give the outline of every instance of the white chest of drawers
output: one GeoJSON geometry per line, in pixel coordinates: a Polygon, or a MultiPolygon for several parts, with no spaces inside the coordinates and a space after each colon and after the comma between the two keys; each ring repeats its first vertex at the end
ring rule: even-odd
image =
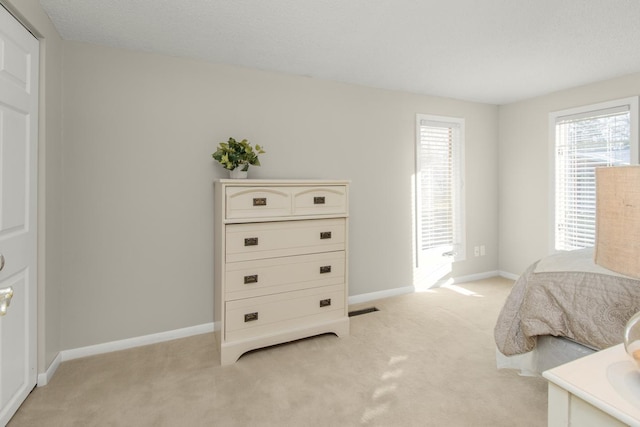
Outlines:
{"type": "Polygon", "coordinates": [[[334,333],[339,336],[349,335],[347,275],[348,223],[348,182],[321,180],[266,180],[224,179],[215,182],[214,267],[214,320],[221,365],[233,363],[246,351],[324,333],[334,333]]]}

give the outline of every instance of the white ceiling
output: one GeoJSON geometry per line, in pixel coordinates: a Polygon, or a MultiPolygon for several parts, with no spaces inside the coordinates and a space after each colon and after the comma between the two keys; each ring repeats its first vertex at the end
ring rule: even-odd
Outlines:
{"type": "Polygon", "coordinates": [[[640,0],[39,0],[64,39],[269,70],[383,88],[496,104],[504,104],[572,87],[640,71],[640,0]]]}

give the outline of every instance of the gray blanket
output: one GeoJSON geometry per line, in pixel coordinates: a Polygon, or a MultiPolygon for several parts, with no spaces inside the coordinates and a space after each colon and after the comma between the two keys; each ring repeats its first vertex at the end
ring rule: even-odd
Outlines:
{"type": "MultiPolygon", "coordinates": [[[[529,352],[535,348],[537,336],[545,335],[562,336],[598,350],[623,342],[624,329],[627,321],[632,315],[640,310],[640,281],[617,274],[605,274],[596,268],[588,268],[583,271],[576,271],[575,265],[567,268],[568,271],[550,271],[544,268],[536,268],[543,260],[531,265],[516,282],[501,311],[494,330],[494,337],[499,351],[507,356],[529,352]]],[[[551,270],[562,270],[562,264],[556,262],[551,270]]]]}

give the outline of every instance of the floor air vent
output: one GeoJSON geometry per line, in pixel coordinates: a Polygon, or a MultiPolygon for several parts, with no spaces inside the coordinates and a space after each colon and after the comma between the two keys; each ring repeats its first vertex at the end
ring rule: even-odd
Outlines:
{"type": "Polygon", "coordinates": [[[375,307],[369,307],[371,308],[366,308],[349,312],[348,315],[350,317],[356,316],[373,312],[378,311],[380,310],[375,307]]]}

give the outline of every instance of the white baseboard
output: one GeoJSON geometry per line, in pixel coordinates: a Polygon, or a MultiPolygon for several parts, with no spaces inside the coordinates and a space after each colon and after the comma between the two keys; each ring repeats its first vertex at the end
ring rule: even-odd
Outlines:
{"type": "Polygon", "coordinates": [[[38,375],[38,386],[44,386],[50,381],[61,362],[89,356],[101,354],[138,347],[191,336],[215,331],[214,330],[214,322],[210,323],[158,333],[116,341],[61,351],[50,365],[46,372],[38,375]]]}
{"type": "Polygon", "coordinates": [[[503,271],[499,271],[499,275],[502,277],[512,280],[516,280],[521,276],[515,274],[503,271]]]}
{"type": "Polygon", "coordinates": [[[498,270],[492,270],[494,271],[489,271],[481,273],[478,273],[470,275],[453,278],[453,282],[454,284],[474,281],[486,279],[493,277],[499,276],[500,275],[498,270]]]}
{"type": "Polygon", "coordinates": [[[413,286],[406,286],[408,287],[396,288],[392,289],[357,295],[349,296],[348,300],[348,304],[356,304],[370,301],[390,297],[410,293],[414,292],[415,290],[413,286]]]}
{"type": "Polygon", "coordinates": [[[53,376],[62,361],[62,354],[59,352],[51,363],[46,371],[42,373],[38,374],[37,381],[37,386],[39,387],[47,385],[53,376]]]}
{"type": "MultiPolygon", "coordinates": [[[[419,290],[416,286],[407,286],[405,287],[397,288],[381,291],[369,293],[350,296],[348,299],[348,304],[355,304],[362,303],[384,298],[415,292],[419,290]]],[[[437,288],[445,285],[456,284],[480,280],[498,276],[502,276],[502,273],[497,270],[453,278],[441,279],[429,288],[437,288]]]]}
{"type": "Polygon", "coordinates": [[[138,347],[142,346],[205,333],[209,332],[213,332],[214,328],[213,322],[175,330],[174,330],[111,342],[62,351],[62,361],[72,360],[78,358],[138,347]]]}
{"type": "MultiPolygon", "coordinates": [[[[216,325],[212,322],[205,324],[138,337],[61,351],[54,359],[45,372],[38,374],[37,383],[39,387],[48,384],[62,362],[79,358],[101,354],[143,346],[205,333],[213,332],[216,325]]],[[[351,296],[347,299],[349,304],[356,304],[399,295],[416,292],[416,287],[412,286],[397,288],[351,296]]],[[[463,283],[498,276],[514,280],[520,276],[501,271],[490,271],[481,273],[442,280],[436,283],[433,288],[449,284],[463,283]]]]}

